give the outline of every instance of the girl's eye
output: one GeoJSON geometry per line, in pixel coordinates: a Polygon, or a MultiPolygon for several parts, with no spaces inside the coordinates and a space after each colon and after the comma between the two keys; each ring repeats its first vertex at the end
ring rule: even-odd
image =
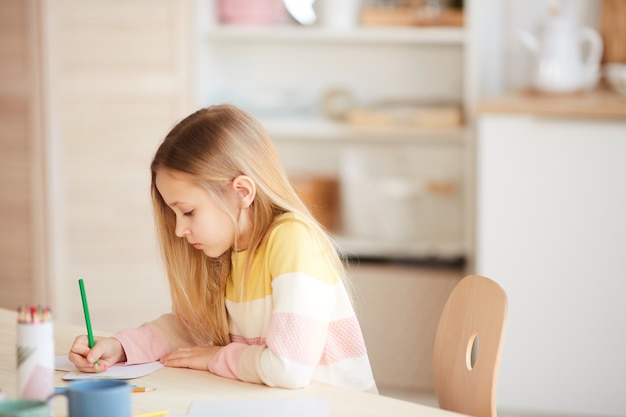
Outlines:
{"type": "Polygon", "coordinates": [[[183,215],[188,217],[192,215],[194,211],[195,210],[189,210],[191,211],[184,212],[183,215]]]}

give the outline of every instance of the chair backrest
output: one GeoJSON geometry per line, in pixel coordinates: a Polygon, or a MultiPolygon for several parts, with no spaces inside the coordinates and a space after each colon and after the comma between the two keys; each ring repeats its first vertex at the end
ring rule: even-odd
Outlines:
{"type": "Polygon", "coordinates": [[[457,284],[451,293],[443,309],[436,333],[433,358],[435,390],[440,408],[476,417],[496,417],[496,386],[508,309],[508,303],[506,293],[497,283],[485,277],[474,275],[468,275],[457,284]]]}

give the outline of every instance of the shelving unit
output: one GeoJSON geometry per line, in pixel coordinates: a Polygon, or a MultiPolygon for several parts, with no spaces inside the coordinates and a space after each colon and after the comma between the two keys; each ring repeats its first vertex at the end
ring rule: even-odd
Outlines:
{"type": "Polygon", "coordinates": [[[409,127],[396,126],[392,127],[362,126],[354,126],[344,123],[331,121],[320,118],[280,119],[264,118],[262,120],[266,129],[270,132],[274,140],[288,141],[311,140],[316,140],[321,142],[341,140],[343,142],[361,142],[370,143],[383,141],[387,143],[447,143],[462,144],[466,126],[439,128],[435,129],[431,128],[409,127]]]}
{"type": "Polygon", "coordinates": [[[198,24],[196,95],[199,105],[231,102],[249,111],[263,123],[276,145],[289,174],[299,178],[331,177],[339,180],[340,222],[334,232],[341,247],[349,254],[359,257],[441,258],[445,260],[464,258],[467,251],[466,220],[467,143],[469,135],[468,126],[428,127],[409,125],[363,125],[343,123],[325,116],[324,98],[330,92],[340,91],[350,97],[354,106],[371,107],[384,102],[419,104],[453,103],[465,110],[465,50],[468,36],[464,28],[359,27],[347,30],[332,29],[321,26],[306,27],[293,24],[274,26],[230,26],[213,23],[209,19],[198,24]]]}

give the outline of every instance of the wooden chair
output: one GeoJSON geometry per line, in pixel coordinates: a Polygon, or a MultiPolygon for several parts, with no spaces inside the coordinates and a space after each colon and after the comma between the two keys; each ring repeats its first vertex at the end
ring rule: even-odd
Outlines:
{"type": "Polygon", "coordinates": [[[452,291],[444,307],[436,333],[433,358],[435,390],[440,408],[476,417],[496,417],[496,386],[508,309],[507,295],[496,282],[485,277],[474,275],[468,275],[462,279],[452,291]]]}

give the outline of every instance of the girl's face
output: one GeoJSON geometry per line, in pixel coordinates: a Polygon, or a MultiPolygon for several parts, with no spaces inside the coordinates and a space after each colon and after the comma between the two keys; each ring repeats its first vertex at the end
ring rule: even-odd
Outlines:
{"type": "MultiPolygon", "coordinates": [[[[164,168],[157,170],[156,179],[156,187],[165,202],[176,215],[176,227],[175,232],[178,237],[185,238],[195,249],[203,251],[207,256],[215,258],[220,256],[233,246],[235,235],[237,231],[231,216],[220,207],[205,188],[193,181],[193,177],[189,174],[174,170],[164,168]]],[[[236,202],[233,190],[233,214],[236,218],[236,202]]]]}

